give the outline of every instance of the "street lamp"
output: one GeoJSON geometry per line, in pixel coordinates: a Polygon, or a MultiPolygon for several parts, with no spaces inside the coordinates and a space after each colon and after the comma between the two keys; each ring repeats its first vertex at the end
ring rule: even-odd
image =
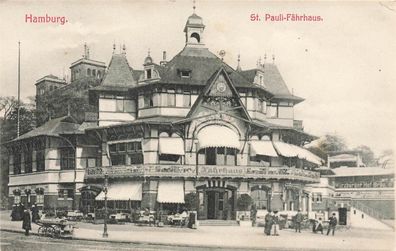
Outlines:
{"type": "Polygon", "coordinates": [[[105,211],[104,224],[104,228],[102,237],[105,238],[109,237],[108,236],[107,229],[107,220],[108,212],[107,205],[107,201],[108,183],[108,175],[106,172],[104,182],[104,188],[103,190],[105,195],[104,200],[105,211]]]}

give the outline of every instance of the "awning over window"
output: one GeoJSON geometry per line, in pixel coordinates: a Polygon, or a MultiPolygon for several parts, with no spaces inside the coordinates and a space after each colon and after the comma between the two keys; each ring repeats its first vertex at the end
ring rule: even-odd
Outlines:
{"type": "Polygon", "coordinates": [[[198,139],[198,148],[201,149],[211,147],[225,147],[234,148],[239,150],[240,146],[239,137],[237,133],[227,127],[218,125],[212,125],[203,128],[199,132],[197,137],[198,139]]]}
{"type": "Polygon", "coordinates": [[[269,156],[273,157],[277,157],[278,156],[275,150],[271,141],[251,141],[251,154],[252,156],[259,155],[269,156]]]}
{"type": "Polygon", "coordinates": [[[184,185],[183,181],[159,181],[158,188],[157,198],[157,202],[162,203],[185,203],[184,198],[184,185]]]}
{"type": "MultiPolygon", "coordinates": [[[[108,188],[107,199],[110,200],[124,200],[141,201],[142,199],[142,184],[141,182],[133,181],[122,181],[124,182],[119,182],[110,184],[108,188]]],[[[96,200],[104,200],[105,195],[103,191],[96,197],[96,200]]]]}
{"type": "Polygon", "coordinates": [[[277,152],[281,155],[285,157],[297,157],[299,158],[318,165],[321,165],[323,161],[322,159],[309,151],[308,150],[298,146],[281,142],[274,142],[274,146],[277,152]]]}
{"type": "Polygon", "coordinates": [[[275,148],[279,155],[286,157],[297,157],[298,155],[298,153],[292,145],[282,142],[274,142],[273,144],[275,148]]]}
{"type": "Polygon", "coordinates": [[[308,150],[298,146],[292,145],[295,149],[298,154],[297,157],[301,159],[303,159],[307,161],[321,166],[324,161],[319,157],[309,151],[308,150]]]}
{"type": "Polygon", "coordinates": [[[185,154],[184,147],[184,143],[182,138],[178,137],[169,137],[163,138],[165,137],[160,137],[159,140],[159,154],[181,155],[183,155],[185,154]]]}

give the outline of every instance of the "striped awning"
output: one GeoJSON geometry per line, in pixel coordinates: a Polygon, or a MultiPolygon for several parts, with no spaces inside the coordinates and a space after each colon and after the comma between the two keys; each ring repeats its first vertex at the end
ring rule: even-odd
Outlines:
{"type": "Polygon", "coordinates": [[[302,148],[302,147],[282,142],[274,142],[274,146],[279,155],[286,157],[297,157],[300,159],[302,159],[315,164],[320,165],[324,162],[321,158],[312,153],[306,149],[302,148]]]}
{"type": "Polygon", "coordinates": [[[157,202],[162,203],[185,203],[184,198],[184,182],[182,181],[159,181],[158,185],[157,202]]]}
{"type": "MultiPolygon", "coordinates": [[[[141,201],[142,199],[142,182],[136,181],[123,181],[121,182],[113,183],[109,185],[107,195],[107,200],[124,200],[141,201]]],[[[104,192],[102,191],[96,198],[96,200],[104,200],[105,196],[104,192]]]]}
{"type": "Polygon", "coordinates": [[[251,141],[251,156],[260,155],[275,157],[277,157],[278,156],[275,150],[271,141],[251,141]]]}
{"type": "Polygon", "coordinates": [[[285,157],[296,157],[298,156],[298,152],[296,150],[293,146],[293,145],[288,144],[283,142],[274,142],[273,144],[278,154],[285,157]]]}
{"type": "Polygon", "coordinates": [[[178,137],[160,137],[159,140],[159,154],[179,155],[183,155],[185,154],[184,147],[184,143],[182,138],[178,137]]]}
{"type": "Polygon", "coordinates": [[[212,147],[225,147],[234,148],[240,150],[240,145],[239,138],[238,134],[229,128],[224,126],[216,125],[211,125],[206,127],[205,127],[199,131],[197,138],[198,138],[198,150],[200,149],[212,147]]]}

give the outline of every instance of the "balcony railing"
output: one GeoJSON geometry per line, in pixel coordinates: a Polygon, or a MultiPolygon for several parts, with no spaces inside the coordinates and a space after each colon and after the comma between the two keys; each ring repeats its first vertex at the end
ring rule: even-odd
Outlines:
{"type": "Polygon", "coordinates": [[[240,178],[263,179],[282,179],[297,180],[309,182],[319,182],[319,173],[301,169],[285,167],[273,167],[251,166],[234,166],[194,165],[163,165],[147,164],[145,165],[111,166],[107,167],[95,167],[87,168],[85,177],[86,179],[103,178],[105,173],[107,173],[109,177],[178,177],[217,178],[240,178]]]}

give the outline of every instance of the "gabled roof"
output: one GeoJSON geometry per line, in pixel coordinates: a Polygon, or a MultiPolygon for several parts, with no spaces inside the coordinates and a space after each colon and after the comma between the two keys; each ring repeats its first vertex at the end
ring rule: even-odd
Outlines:
{"type": "Polygon", "coordinates": [[[290,92],[279,71],[276,65],[272,64],[264,64],[263,69],[252,69],[239,72],[243,76],[249,81],[253,83],[256,75],[259,70],[263,73],[265,87],[270,93],[274,95],[273,99],[274,98],[285,99],[291,99],[297,101],[303,101],[303,99],[292,94],[290,92]]]}
{"type": "Polygon", "coordinates": [[[124,54],[113,54],[112,58],[109,65],[108,70],[105,75],[101,85],[106,86],[132,86],[136,85],[136,81],[134,78],[133,73],[124,54]]]}
{"type": "Polygon", "coordinates": [[[32,130],[27,133],[22,135],[18,138],[15,139],[9,142],[13,142],[21,140],[38,136],[59,136],[63,134],[68,134],[79,133],[78,129],[80,125],[79,125],[73,117],[69,116],[65,116],[47,121],[46,123],[32,130]]]}
{"type": "Polygon", "coordinates": [[[246,120],[251,121],[251,119],[246,109],[241,101],[239,94],[235,88],[231,79],[224,67],[222,67],[219,69],[208,79],[207,84],[203,90],[198,97],[195,103],[194,103],[186,117],[187,118],[191,118],[192,116],[195,112],[197,108],[197,107],[201,105],[204,97],[205,96],[209,95],[216,81],[220,76],[220,75],[224,76],[225,80],[231,91],[231,95],[236,97],[240,107],[242,111],[242,114],[246,120]]]}

